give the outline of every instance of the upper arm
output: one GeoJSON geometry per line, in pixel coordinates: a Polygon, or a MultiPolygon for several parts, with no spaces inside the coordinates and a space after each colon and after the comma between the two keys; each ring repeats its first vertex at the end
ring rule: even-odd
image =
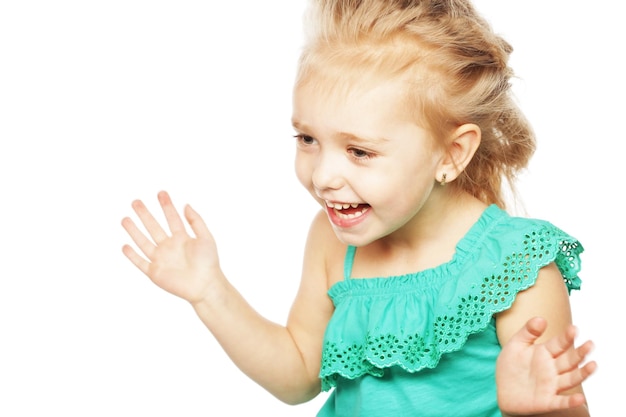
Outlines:
{"type": "MultiPolygon", "coordinates": [[[[547,323],[547,330],[537,339],[536,343],[543,343],[556,336],[563,334],[572,322],[572,316],[567,287],[559,270],[555,264],[552,263],[540,269],[535,285],[519,293],[510,309],[498,314],[496,318],[496,325],[498,338],[501,345],[505,345],[511,338],[518,331],[533,317],[543,317],[547,323]]],[[[577,386],[567,392],[583,392],[582,386],[577,386]]]]}
{"type": "Polygon", "coordinates": [[[310,229],[306,244],[303,260],[302,276],[299,288],[288,317],[287,327],[295,341],[301,354],[311,379],[317,381],[320,368],[323,337],[328,322],[334,310],[334,306],[327,294],[330,280],[329,274],[336,270],[334,265],[338,255],[343,259],[344,250],[329,225],[325,214],[321,212],[314,219],[310,229]]]}
{"type": "Polygon", "coordinates": [[[555,264],[552,263],[540,269],[536,282],[533,286],[517,294],[516,298],[511,308],[499,314],[496,318],[497,334],[501,345],[503,345],[530,319],[537,316],[542,317],[547,321],[548,325],[546,332],[536,342],[541,343],[554,336],[563,332],[572,322],[572,317],[568,291],[560,272],[555,264]]]}

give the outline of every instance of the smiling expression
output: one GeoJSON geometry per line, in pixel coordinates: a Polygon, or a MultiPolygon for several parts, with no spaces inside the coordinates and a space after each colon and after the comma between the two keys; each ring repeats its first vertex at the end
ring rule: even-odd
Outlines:
{"type": "Polygon", "coordinates": [[[347,244],[361,246],[394,234],[408,232],[416,216],[432,196],[437,170],[444,155],[428,131],[417,125],[403,109],[402,82],[396,81],[379,84],[374,87],[352,86],[346,94],[322,93],[311,83],[300,84],[294,91],[293,125],[296,131],[297,149],[295,166],[298,179],[317,201],[325,207],[330,221],[339,239],[347,244]]]}

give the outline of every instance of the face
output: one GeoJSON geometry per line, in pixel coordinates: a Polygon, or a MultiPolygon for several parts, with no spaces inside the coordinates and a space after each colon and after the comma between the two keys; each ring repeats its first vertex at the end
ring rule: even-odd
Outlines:
{"type": "Polygon", "coordinates": [[[298,179],[324,208],[338,238],[344,243],[357,246],[366,245],[376,240],[409,233],[418,215],[432,197],[438,168],[444,155],[428,132],[409,119],[403,109],[402,86],[398,81],[372,87],[353,87],[347,95],[321,94],[309,85],[298,86],[294,92],[293,124],[296,131],[297,150],[295,166],[298,179]]]}

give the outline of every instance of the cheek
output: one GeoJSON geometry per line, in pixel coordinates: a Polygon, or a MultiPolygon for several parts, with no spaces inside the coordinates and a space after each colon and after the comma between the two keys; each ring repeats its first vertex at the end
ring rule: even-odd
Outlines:
{"type": "MultiPolygon", "coordinates": [[[[420,205],[428,196],[432,190],[434,182],[432,170],[430,167],[417,168],[417,166],[409,166],[399,164],[394,167],[387,170],[385,175],[371,176],[363,179],[372,198],[385,205],[391,210],[406,210],[407,206],[416,205],[420,205]]],[[[415,165],[419,164],[419,161],[415,161],[415,165]]]]}
{"type": "Polygon", "coordinates": [[[295,162],[295,170],[296,176],[300,182],[313,198],[316,201],[323,207],[325,206],[324,202],[316,195],[313,185],[312,180],[312,174],[313,166],[310,158],[306,158],[306,155],[301,157],[296,157],[295,162]]]}
{"type": "Polygon", "coordinates": [[[311,168],[310,163],[307,158],[297,152],[294,165],[296,176],[301,184],[306,188],[310,190],[312,186],[311,177],[311,168]]]}

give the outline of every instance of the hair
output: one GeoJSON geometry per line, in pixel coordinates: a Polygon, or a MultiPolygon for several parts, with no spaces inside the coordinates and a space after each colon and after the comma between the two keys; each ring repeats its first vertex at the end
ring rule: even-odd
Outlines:
{"type": "Polygon", "coordinates": [[[470,163],[455,182],[457,186],[484,202],[505,208],[503,180],[507,181],[510,190],[515,197],[514,182],[520,171],[526,167],[535,149],[535,137],[531,127],[513,99],[511,89],[512,70],[507,63],[513,47],[494,32],[488,22],[481,17],[470,2],[465,0],[312,0],[306,25],[307,35],[300,59],[295,87],[313,82],[317,91],[335,92],[343,88],[346,93],[352,86],[396,78],[406,85],[406,108],[415,120],[441,140],[455,128],[466,123],[475,123],[481,130],[481,143],[470,163]]]}

